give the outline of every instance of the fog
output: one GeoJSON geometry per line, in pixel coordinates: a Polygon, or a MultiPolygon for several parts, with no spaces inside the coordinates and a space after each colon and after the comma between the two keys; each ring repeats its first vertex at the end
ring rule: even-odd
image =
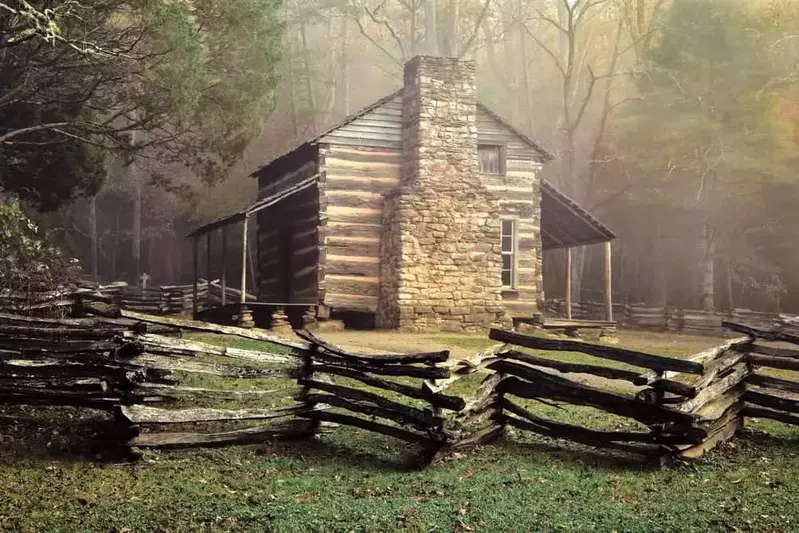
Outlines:
{"type": "MultiPolygon", "coordinates": [[[[541,174],[615,231],[613,269],[614,301],[710,309],[745,308],[799,312],[799,105],[799,2],[786,0],[333,0],[321,2],[286,0],[280,12],[286,24],[273,111],[264,118],[262,133],[229,172],[210,185],[179,165],[141,159],[130,169],[117,163],[94,202],[98,249],[96,275],[103,280],[136,279],[140,270],[150,273],[153,283],[188,282],[191,275],[190,247],[183,237],[191,228],[239,209],[256,198],[256,185],[248,173],[402,85],[402,63],[419,53],[471,58],[477,63],[479,98],[556,156],[541,174]],[[141,191],[143,217],[140,231],[133,223],[136,191],[141,191]]],[[[62,239],[92,272],[91,200],[81,198],[52,215],[53,227],[63,227],[62,239]]],[[[603,250],[587,248],[574,251],[573,274],[575,301],[601,300],[603,250]]],[[[563,297],[563,255],[553,251],[544,258],[546,297],[563,297]]],[[[231,237],[229,271],[238,268],[240,239],[231,237]]]]}

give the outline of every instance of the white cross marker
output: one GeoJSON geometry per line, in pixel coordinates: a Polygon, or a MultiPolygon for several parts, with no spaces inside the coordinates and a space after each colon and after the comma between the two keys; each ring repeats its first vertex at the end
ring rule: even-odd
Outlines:
{"type": "Polygon", "coordinates": [[[146,272],[142,274],[140,278],[141,280],[141,287],[144,289],[148,288],[147,287],[147,282],[150,278],[150,277],[146,272]]]}

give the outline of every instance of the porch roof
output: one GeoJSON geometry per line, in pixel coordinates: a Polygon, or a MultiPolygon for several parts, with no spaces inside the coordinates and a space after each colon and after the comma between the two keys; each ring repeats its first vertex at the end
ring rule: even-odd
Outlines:
{"type": "Polygon", "coordinates": [[[546,180],[541,180],[541,227],[542,249],[546,250],[571,247],[606,242],[614,239],[616,235],[596,218],[574,201],[558,190],[546,180]]]}

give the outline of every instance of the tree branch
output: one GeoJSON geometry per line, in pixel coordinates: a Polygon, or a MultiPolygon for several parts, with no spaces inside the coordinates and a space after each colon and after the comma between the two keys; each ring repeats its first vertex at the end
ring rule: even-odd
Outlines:
{"type": "Polygon", "coordinates": [[[487,14],[489,7],[491,3],[491,0],[485,0],[483,7],[479,15],[472,32],[458,55],[458,58],[462,58],[469,50],[474,42],[476,38],[480,28],[487,14]]]}

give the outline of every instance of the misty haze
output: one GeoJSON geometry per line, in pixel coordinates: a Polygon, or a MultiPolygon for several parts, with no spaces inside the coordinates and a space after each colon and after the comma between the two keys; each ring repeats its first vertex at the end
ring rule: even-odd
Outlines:
{"type": "Polygon", "coordinates": [[[799,406],[799,1],[778,0],[0,0],[0,487],[0,531],[794,531],[799,515],[796,441],[799,406]]]}

